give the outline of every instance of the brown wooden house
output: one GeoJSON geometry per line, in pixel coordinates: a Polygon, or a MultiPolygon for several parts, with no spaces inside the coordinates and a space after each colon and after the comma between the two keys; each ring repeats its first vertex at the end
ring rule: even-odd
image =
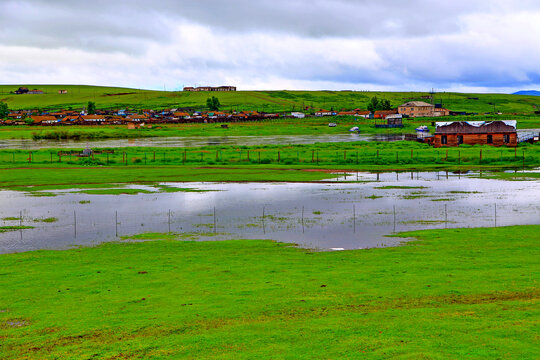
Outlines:
{"type": "Polygon", "coordinates": [[[453,122],[437,122],[434,137],[430,138],[430,142],[436,147],[447,146],[458,146],[462,144],[476,145],[477,144],[482,145],[486,144],[496,146],[508,146],[513,147],[517,146],[517,141],[516,120],[507,120],[505,121],[495,121],[489,122],[485,121],[453,122]]]}

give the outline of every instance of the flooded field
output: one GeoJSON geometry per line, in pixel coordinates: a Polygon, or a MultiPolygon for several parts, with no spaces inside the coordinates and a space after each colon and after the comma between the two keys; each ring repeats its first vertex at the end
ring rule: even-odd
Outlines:
{"type": "Polygon", "coordinates": [[[177,192],[158,192],[158,188],[150,186],[130,186],[146,192],[132,195],[105,195],[81,193],[77,190],[64,190],[55,192],[56,196],[33,196],[20,192],[0,191],[0,226],[23,226],[28,228],[0,233],[0,253],[6,253],[42,249],[65,249],[75,245],[88,245],[117,240],[122,236],[148,232],[173,232],[192,235],[203,240],[240,239],[270,239],[298,244],[303,247],[325,250],[332,249],[355,249],[397,245],[402,240],[385,236],[396,232],[429,228],[499,226],[525,224],[540,224],[540,183],[536,181],[506,181],[477,178],[469,176],[430,172],[418,173],[348,174],[347,180],[359,180],[355,183],[203,183],[166,184],[171,188],[183,188],[177,192]]]}
{"type": "Polygon", "coordinates": [[[41,140],[35,141],[31,139],[6,139],[0,140],[0,149],[27,149],[31,150],[35,149],[52,148],[83,148],[88,145],[91,148],[141,147],[198,147],[216,145],[233,145],[240,146],[263,145],[286,144],[311,144],[319,142],[343,142],[366,141],[395,141],[404,139],[404,135],[388,135],[384,134],[372,135],[367,135],[351,133],[352,134],[318,135],[290,135],[258,136],[216,136],[194,137],[159,137],[131,139],[85,140],[80,141],[68,140],[41,140]]]}

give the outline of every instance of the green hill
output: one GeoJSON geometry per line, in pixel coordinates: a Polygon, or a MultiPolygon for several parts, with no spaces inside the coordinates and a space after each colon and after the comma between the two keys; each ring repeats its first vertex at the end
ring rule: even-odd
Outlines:
{"type": "MultiPolygon", "coordinates": [[[[270,112],[290,111],[294,110],[301,111],[304,107],[340,110],[359,108],[365,109],[369,100],[373,96],[390,100],[393,107],[412,100],[430,101],[428,93],[412,92],[363,92],[341,91],[248,91],[226,92],[172,92],[110,87],[71,85],[0,85],[0,101],[6,102],[11,109],[35,109],[82,108],[89,101],[94,101],[100,109],[120,108],[127,107],[138,109],[148,108],[157,109],[172,107],[185,108],[204,109],[208,96],[218,96],[224,110],[254,110],[270,112]],[[44,91],[44,94],[18,95],[13,93],[21,86],[44,91]],[[58,94],[61,89],[68,90],[67,94],[58,94]]],[[[510,114],[529,114],[540,109],[540,98],[535,96],[500,94],[437,93],[434,98],[434,102],[441,103],[450,110],[482,113],[495,111],[510,114]]]]}

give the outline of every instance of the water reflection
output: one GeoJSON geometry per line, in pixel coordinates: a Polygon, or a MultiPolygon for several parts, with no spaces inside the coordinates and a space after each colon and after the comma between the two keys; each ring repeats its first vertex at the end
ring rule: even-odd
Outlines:
{"type": "MultiPolygon", "coordinates": [[[[329,249],[333,248],[354,249],[397,245],[401,239],[384,237],[394,232],[431,228],[494,226],[525,224],[540,224],[540,187],[538,181],[518,182],[472,178],[466,175],[441,172],[414,172],[410,173],[361,173],[347,174],[347,181],[358,179],[359,183],[211,183],[167,184],[174,186],[218,191],[200,192],[154,193],[134,195],[90,195],[63,191],[56,197],[32,197],[18,192],[0,191],[0,218],[23,216],[22,224],[36,227],[18,232],[0,233],[0,253],[43,249],[64,249],[76,244],[89,245],[117,239],[117,235],[127,235],[145,232],[164,232],[195,233],[204,240],[239,239],[268,239],[296,243],[306,248],[329,249]],[[59,218],[57,222],[47,223],[33,221],[51,217],[59,218]]],[[[1,220],[0,226],[20,225],[18,220],[1,220]]],[[[131,186],[153,191],[157,189],[147,186],[131,186]]]]}
{"type": "Polygon", "coordinates": [[[338,134],[332,135],[329,134],[325,135],[296,135],[252,136],[216,136],[194,137],[158,137],[134,139],[84,140],[83,141],[63,140],[40,140],[36,141],[29,139],[8,139],[0,140],[0,149],[29,149],[56,148],[83,148],[87,146],[94,148],[139,147],[199,147],[213,145],[229,145],[246,146],[261,145],[284,144],[311,144],[319,142],[343,142],[366,141],[395,141],[404,139],[404,135],[386,135],[338,134]]]}

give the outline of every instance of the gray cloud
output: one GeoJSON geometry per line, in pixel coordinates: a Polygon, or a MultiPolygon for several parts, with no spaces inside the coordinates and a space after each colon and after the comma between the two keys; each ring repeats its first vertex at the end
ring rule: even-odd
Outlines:
{"type": "Polygon", "coordinates": [[[154,87],[165,82],[169,88],[190,84],[217,84],[231,82],[244,88],[327,87],[405,89],[412,87],[458,87],[501,88],[536,85],[540,83],[537,65],[540,60],[540,50],[534,49],[540,29],[540,2],[531,0],[457,0],[451,1],[421,0],[230,0],[131,0],[127,1],[99,0],[2,0],[0,4],[0,58],[0,78],[16,82],[80,82],[141,87],[154,87]]]}

